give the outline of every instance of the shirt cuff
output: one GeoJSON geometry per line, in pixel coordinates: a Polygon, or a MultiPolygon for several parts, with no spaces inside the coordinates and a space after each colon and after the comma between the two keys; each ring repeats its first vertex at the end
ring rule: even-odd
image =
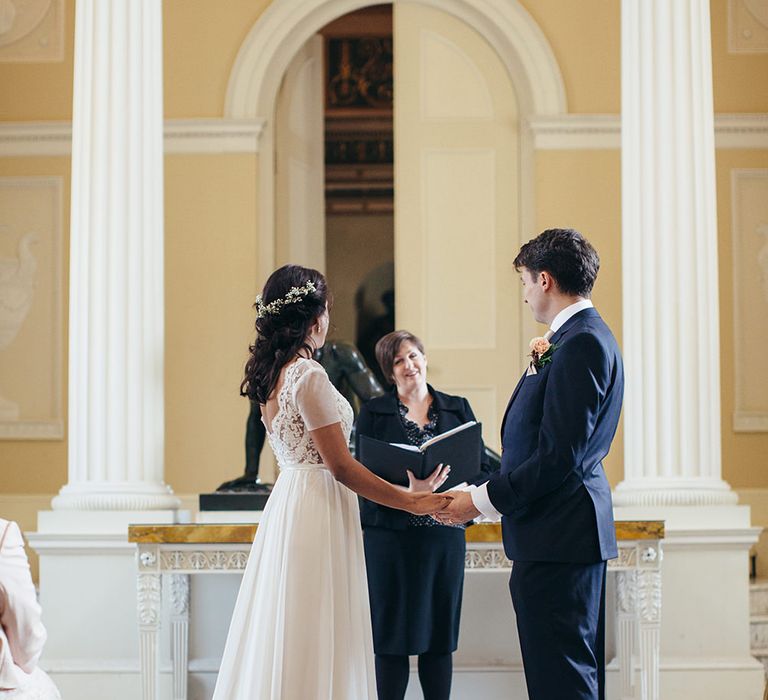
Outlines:
{"type": "Polygon", "coordinates": [[[475,507],[482,515],[484,521],[497,522],[501,519],[501,515],[492,504],[487,492],[487,482],[470,490],[470,496],[475,507]]]}

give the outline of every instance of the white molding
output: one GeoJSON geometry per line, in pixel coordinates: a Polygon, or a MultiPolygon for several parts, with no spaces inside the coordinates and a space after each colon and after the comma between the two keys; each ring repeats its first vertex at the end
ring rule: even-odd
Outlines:
{"type": "MultiPolygon", "coordinates": [[[[261,136],[267,120],[260,118],[225,118],[165,120],[165,154],[224,153],[255,154],[259,152],[261,136]]],[[[526,123],[531,134],[534,150],[603,150],[621,149],[620,116],[616,114],[561,114],[530,117],[526,123]]],[[[9,122],[0,124],[0,157],[69,156],[71,152],[71,123],[51,121],[9,122]]],[[[747,114],[715,114],[715,140],[717,149],[768,149],[768,113],[751,113],[747,114]]]]}
{"type": "Polygon", "coordinates": [[[620,114],[561,114],[558,115],[534,116],[528,119],[528,126],[532,133],[534,150],[574,150],[619,149],[621,144],[620,114]]]}
{"type": "MultiPolygon", "coordinates": [[[[209,154],[224,153],[258,153],[260,137],[265,120],[253,119],[212,118],[208,119],[180,119],[166,120],[164,124],[164,153],[205,153],[209,154]]],[[[0,157],[57,156],[69,156],[71,152],[72,129],[69,121],[32,121],[28,122],[9,122],[0,124],[0,157]]]]}
{"type": "Polygon", "coordinates": [[[92,556],[124,554],[134,555],[137,545],[127,541],[127,534],[111,534],[103,535],[95,534],[81,535],[34,532],[26,532],[25,534],[31,547],[38,555],[55,556],[85,555],[92,556]]]}
{"type": "Polygon", "coordinates": [[[739,114],[721,113],[715,115],[715,145],[717,149],[768,149],[768,113],[745,113],[739,114]]]}
{"type": "MultiPolygon", "coordinates": [[[[225,115],[239,118],[272,115],[278,88],[292,58],[310,37],[331,21],[351,11],[375,4],[375,0],[303,0],[301,12],[297,12],[295,0],[274,0],[254,24],[241,46],[229,78],[225,106],[225,115]]],[[[516,1],[499,3],[495,0],[417,0],[423,4],[453,15],[480,33],[497,52],[507,68],[518,93],[522,113],[557,114],[567,111],[564,83],[554,54],[544,34],[522,4],[516,1]]]]}
{"type": "Polygon", "coordinates": [[[4,157],[21,156],[68,156],[71,152],[71,121],[30,121],[28,122],[7,122],[0,125],[0,156],[4,157]]]}
{"type": "Polygon", "coordinates": [[[733,549],[742,550],[756,543],[763,529],[762,527],[748,527],[744,528],[713,529],[666,530],[663,545],[665,551],[676,549],[690,549],[696,547],[701,547],[708,550],[717,549],[733,549]]]}
{"type": "MultiPolygon", "coordinates": [[[[619,114],[560,114],[562,115],[534,116],[527,121],[533,136],[535,150],[582,150],[621,149],[621,123],[619,114]]],[[[724,113],[715,115],[715,149],[768,149],[768,113],[749,113],[737,114],[724,113]]]]}
{"type": "Polygon", "coordinates": [[[734,432],[744,432],[749,433],[768,432],[768,412],[757,412],[735,411],[733,418],[733,428],[734,432]]]}
{"type": "Polygon", "coordinates": [[[768,168],[735,168],[731,170],[730,187],[731,211],[732,262],[733,324],[733,347],[735,355],[734,370],[734,408],[732,424],[733,431],[751,433],[768,432],[768,411],[747,411],[742,409],[742,388],[746,380],[745,369],[738,356],[740,348],[743,344],[743,330],[742,307],[745,303],[740,285],[742,271],[739,269],[741,256],[741,211],[739,205],[739,184],[741,179],[752,178],[760,178],[768,180],[768,168]]]}
{"type": "Polygon", "coordinates": [[[30,421],[6,422],[0,423],[0,439],[19,440],[59,440],[64,438],[64,426],[63,419],[50,421],[30,421]]]}
{"type": "Polygon", "coordinates": [[[227,118],[213,118],[211,119],[178,119],[165,121],[164,135],[165,139],[165,153],[257,153],[259,149],[259,140],[265,120],[256,118],[237,119],[227,118]]]}

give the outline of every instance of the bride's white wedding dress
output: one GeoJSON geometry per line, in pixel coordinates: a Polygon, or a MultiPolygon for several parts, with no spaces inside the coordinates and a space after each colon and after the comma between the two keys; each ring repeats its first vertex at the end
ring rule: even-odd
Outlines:
{"type": "Polygon", "coordinates": [[[331,384],[323,368],[313,360],[300,358],[285,369],[277,398],[277,409],[267,435],[281,470],[260,521],[235,606],[216,685],[212,700],[372,700],[376,698],[370,613],[357,495],[335,480],[313,444],[309,431],[340,421],[347,439],[354,419],[350,405],[331,384]]]}

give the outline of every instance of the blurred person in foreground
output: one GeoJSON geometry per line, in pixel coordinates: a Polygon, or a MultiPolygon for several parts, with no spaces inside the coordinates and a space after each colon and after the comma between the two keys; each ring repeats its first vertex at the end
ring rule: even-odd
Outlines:
{"type": "Polygon", "coordinates": [[[17,523],[0,518],[0,697],[4,700],[60,700],[60,694],[51,680],[37,664],[47,637],[41,618],[41,608],[38,604],[21,533],[17,523]]]}

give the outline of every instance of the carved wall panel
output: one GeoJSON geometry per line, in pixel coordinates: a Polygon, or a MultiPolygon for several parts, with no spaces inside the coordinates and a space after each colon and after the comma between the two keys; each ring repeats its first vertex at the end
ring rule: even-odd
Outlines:
{"type": "Polygon", "coordinates": [[[61,247],[62,183],[60,178],[26,177],[22,178],[0,178],[0,439],[58,439],[63,437],[62,394],[62,256],[61,247]]]}
{"type": "Polygon", "coordinates": [[[732,217],[734,298],[734,339],[735,397],[734,430],[745,432],[768,432],[768,364],[765,357],[765,349],[768,345],[768,169],[745,169],[732,171],[732,217]]]}
{"type": "Polygon", "coordinates": [[[729,0],[729,11],[728,34],[729,51],[733,53],[761,53],[768,52],[768,0],[729,0]]]}
{"type": "Polygon", "coordinates": [[[54,62],[64,60],[64,0],[0,0],[0,62],[54,62]]]}
{"type": "Polygon", "coordinates": [[[425,245],[423,286],[425,310],[426,341],[429,348],[472,348],[491,349],[496,347],[496,260],[497,246],[496,193],[496,152],[489,148],[438,148],[424,151],[422,165],[422,198],[425,245]],[[472,254],[465,254],[469,247],[472,254]]]}

